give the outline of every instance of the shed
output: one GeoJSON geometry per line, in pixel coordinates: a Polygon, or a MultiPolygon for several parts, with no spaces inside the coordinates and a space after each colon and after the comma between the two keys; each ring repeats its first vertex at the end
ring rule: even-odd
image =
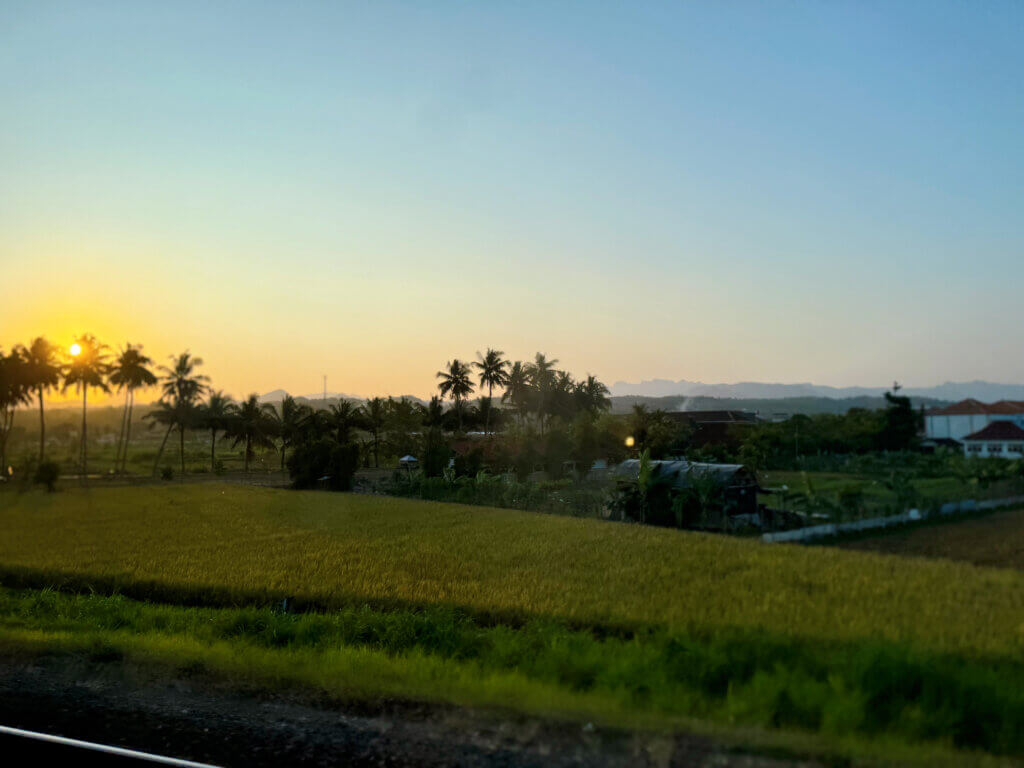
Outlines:
{"type": "MultiPolygon", "coordinates": [[[[682,491],[690,487],[692,477],[712,477],[722,488],[725,499],[729,502],[728,507],[730,515],[755,514],[758,510],[757,494],[759,489],[755,475],[742,464],[720,464],[693,462],[683,459],[650,461],[658,478],[664,481],[668,481],[674,491],[682,491]]],[[[615,471],[615,476],[622,481],[636,482],[639,476],[640,461],[632,459],[620,463],[615,471]]]]}

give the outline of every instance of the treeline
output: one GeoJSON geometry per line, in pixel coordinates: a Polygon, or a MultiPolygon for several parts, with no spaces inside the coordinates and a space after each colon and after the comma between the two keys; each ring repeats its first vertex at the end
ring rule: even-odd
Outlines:
{"type": "Polygon", "coordinates": [[[897,452],[917,449],[924,416],[913,405],[909,398],[899,395],[899,386],[885,396],[886,408],[878,410],[854,408],[843,414],[796,415],[782,422],[760,422],[737,425],[726,431],[722,439],[715,442],[702,442],[691,424],[672,419],[665,411],[649,409],[645,404],[635,404],[627,419],[638,450],[647,450],[653,459],[684,455],[694,461],[721,461],[744,464],[752,469],[797,469],[804,457],[823,455],[856,455],[882,451],[897,452]]]}
{"type": "Polygon", "coordinates": [[[88,472],[88,392],[123,393],[124,401],[113,472],[125,473],[131,440],[136,391],[158,386],[161,398],[142,418],[163,433],[152,471],[159,471],[170,438],[177,437],[181,473],[185,473],[185,438],[189,431],[207,432],[210,438],[210,471],[218,472],[217,442],[241,446],[246,473],[257,450],[279,451],[281,470],[287,467],[299,487],[322,484],[345,489],[359,464],[379,466],[382,458],[415,455],[426,476],[439,476],[450,467],[460,473],[473,473],[482,468],[525,475],[541,467],[552,477],[561,477],[575,461],[588,470],[595,458],[624,453],[622,427],[606,417],[610,404],[607,387],[591,375],[579,381],[540,352],[529,362],[506,360],[500,350],[490,349],[471,363],[453,359],[437,374],[439,394],[424,404],[405,398],[371,398],[361,405],[343,400],[324,409],[298,403],[288,395],[278,406],[261,402],[255,393],[238,403],[211,385],[208,377],[198,372],[204,362],[187,351],[171,357],[169,365],[156,365],[139,344],[128,344],[116,352],[90,335],[83,335],[66,351],[41,337],[0,354],[0,462],[7,467],[7,447],[17,408],[39,405],[39,450],[36,465],[47,464],[45,396],[51,392],[73,390],[82,396],[82,416],[78,464],[83,476],[88,472]],[[490,439],[475,448],[457,444],[470,438],[469,430],[482,430],[490,439]]]}

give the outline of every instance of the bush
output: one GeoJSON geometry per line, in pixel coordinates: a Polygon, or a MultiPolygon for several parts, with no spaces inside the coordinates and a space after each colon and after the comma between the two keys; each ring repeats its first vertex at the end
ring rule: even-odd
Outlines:
{"type": "Polygon", "coordinates": [[[359,459],[359,447],[354,443],[340,443],[331,437],[324,437],[316,441],[299,444],[288,459],[287,467],[295,488],[315,488],[323,481],[330,490],[346,491],[351,489],[352,479],[358,467],[359,459]]]}
{"type": "Polygon", "coordinates": [[[60,474],[60,467],[58,463],[53,461],[44,461],[36,467],[33,476],[33,483],[39,485],[44,485],[49,493],[56,491],[56,483],[60,474]]]}
{"type": "Polygon", "coordinates": [[[168,481],[173,480],[174,474],[173,468],[169,466],[166,466],[161,469],[160,476],[162,480],[168,481]]]}
{"type": "Polygon", "coordinates": [[[424,431],[421,447],[422,460],[421,465],[425,477],[438,477],[442,475],[447,467],[451,456],[451,450],[440,429],[434,428],[424,431]]]}

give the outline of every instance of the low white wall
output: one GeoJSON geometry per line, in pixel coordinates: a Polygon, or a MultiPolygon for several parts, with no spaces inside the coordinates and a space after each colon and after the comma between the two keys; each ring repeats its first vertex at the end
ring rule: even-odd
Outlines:
{"type": "MultiPolygon", "coordinates": [[[[833,536],[841,534],[883,528],[895,525],[905,525],[925,520],[929,517],[928,513],[915,509],[911,509],[900,514],[841,523],[817,525],[798,529],[762,534],[762,541],[772,543],[802,541],[833,536]]],[[[1024,495],[979,501],[972,499],[957,502],[949,502],[940,506],[939,515],[947,515],[979,511],[1024,504],[1024,495]]]]}

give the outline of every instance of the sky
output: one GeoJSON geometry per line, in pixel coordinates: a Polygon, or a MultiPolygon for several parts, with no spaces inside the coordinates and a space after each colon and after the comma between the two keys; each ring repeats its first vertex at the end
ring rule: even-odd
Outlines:
{"type": "Polygon", "coordinates": [[[6,348],[42,334],[63,345],[87,331],[114,347],[136,341],[160,361],[187,348],[201,357],[215,385],[236,396],[282,388],[299,395],[328,389],[356,394],[429,395],[445,362],[494,347],[519,360],[541,350],[578,376],[592,373],[607,382],[650,379],[930,385],[949,380],[1024,381],[1024,88],[1024,4],[995,2],[372,2],[0,2],[0,345],[6,348]]]}

